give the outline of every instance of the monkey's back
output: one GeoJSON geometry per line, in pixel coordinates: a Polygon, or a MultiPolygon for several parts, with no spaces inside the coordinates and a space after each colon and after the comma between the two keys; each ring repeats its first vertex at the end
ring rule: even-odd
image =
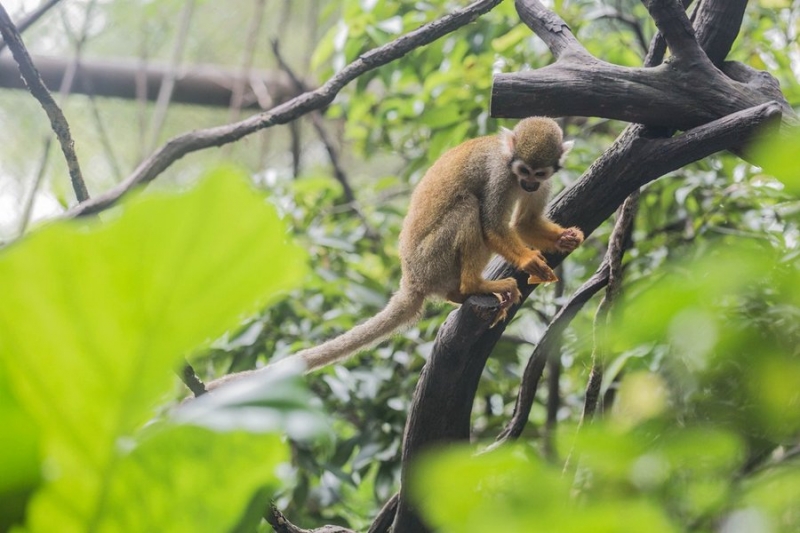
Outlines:
{"type": "Polygon", "coordinates": [[[430,295],[436,294],[443,297],[459,288],[461,268],[461,252],[466,240],[481,232],[479,199],[483,191],[488,174],[488,153],[497,146],[498,140],[495,135],[470,140],[446,152],[431,166],[413,192],[400,237],[400,252],[404,283],[415,287],[430,295]]]}

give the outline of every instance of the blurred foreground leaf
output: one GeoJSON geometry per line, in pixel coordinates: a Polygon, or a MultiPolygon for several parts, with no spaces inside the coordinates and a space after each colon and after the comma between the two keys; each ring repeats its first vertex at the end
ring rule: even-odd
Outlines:
{"type": "MultiPolygon", "coordinates": [[[[119,483],[133,483],[124,489],[151,500],[148,505],[176,511],[174,502],[228,491],[226,514],[228,520],[244,507],[244,488],[268,482],[277,454],[266,445],[262,454],[257,453],[264,441],[260,436],[213,435],[205,431],[180,428],[138,445],[130,437],[154,414],[153,408],[173,386],[173,369],[182,356],[241,324],[242,319],[268,304],[280,292],[296,285],[304,274],[303,253],[286,242],[284,227],[274,210],[234,172],[219,171],[185,194],[146,194],[129,203],[109,221],[61,221],[42,228],[0,253],[0,291],[5,297],[0,310],[0,363],[12,392],[39,430],[48,467],[47,481],[31,503],[28,524],[31,531],[85,531],[94,529],[111,516],[123,514],[129,497],[114,497],[119,483]],[[228,456],[242,472],[252,468],[253,478],[237,490],[238,477],[222,472],[227,462],[208,463],[201,455],[228,456]],[[196,481],[213,480],[213,488],[182,481],[195,468],[196,481]],[[158,478],[167,484],[157,489],[151,485],[158,478]]],[[[189,513],[183,517],[187,528],[204,529],[212,521],[208,514],[189,513]]]]}

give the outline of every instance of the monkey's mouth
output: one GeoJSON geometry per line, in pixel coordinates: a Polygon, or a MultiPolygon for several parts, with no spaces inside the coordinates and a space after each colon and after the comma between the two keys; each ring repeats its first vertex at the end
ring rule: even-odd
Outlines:
{"type": "Polygon", "coordinates": [[[534,192],[538,190],[540,186],[540,182],[536,181],[525,181],[520,181],[520,186],[527,192],[534,192]]]}

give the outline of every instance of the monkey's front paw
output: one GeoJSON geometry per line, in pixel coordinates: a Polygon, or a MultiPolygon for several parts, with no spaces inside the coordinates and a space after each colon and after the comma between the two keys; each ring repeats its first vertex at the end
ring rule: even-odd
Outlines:
{"type": "Polygon", "coordinates": [[[530,275],[528,279],[528,284],[534,284],[548,282],[558,281],[558,278],[551,268],[547,264],[542,254],[538,251],[534,251],[534,253],[528,261],[522,266],[522,270],[526,272],[530,275]]]}
{"type": "Polygon", "coordinates": [[[560,252],[568,253],[573,251],[584,241],[584,234],[578,227],[572,227],[571,228],[565,229],[556,241],[555,245],[557,250],[560,252]]]}

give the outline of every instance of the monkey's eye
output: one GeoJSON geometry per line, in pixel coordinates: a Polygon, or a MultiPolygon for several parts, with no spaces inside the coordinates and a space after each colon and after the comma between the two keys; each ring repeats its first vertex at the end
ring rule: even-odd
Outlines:
{"type": "Polygon", "coordinates": [[[517,169],[520,174],[524,176],[530,176],[531,172],[529,168],[527,166],[523,165],[519,165],[517,169]]]}
{"type": "Polygon", "coordinates": [[[547,177],[547,171],[542,169],[538,169],[534,174],[535,177],[543,178],[547,177]]]}

